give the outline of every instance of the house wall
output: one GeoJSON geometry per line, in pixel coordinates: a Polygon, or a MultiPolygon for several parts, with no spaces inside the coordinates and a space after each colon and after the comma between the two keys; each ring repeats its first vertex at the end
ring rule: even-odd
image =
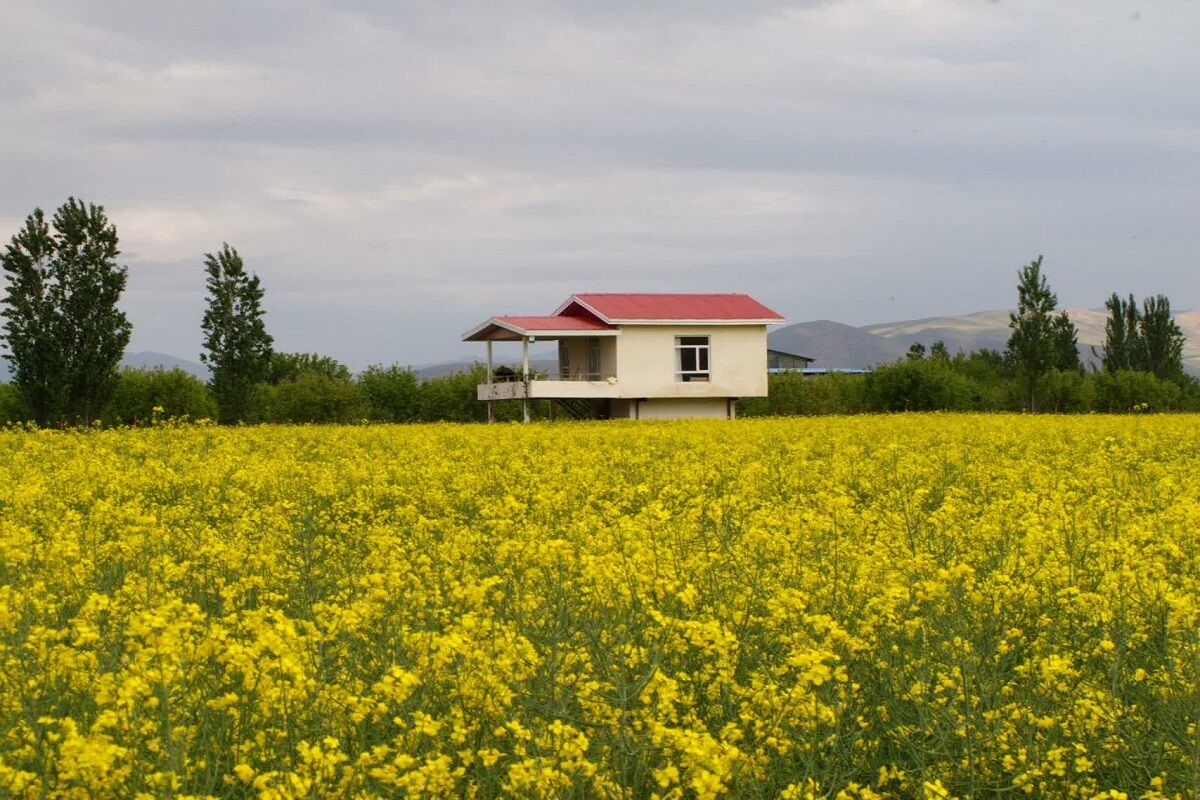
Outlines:
{"type": "MultiPolygon", "coordinates": [[[[613,416],[643,418],[693,416],[727,416],[725,398],[757,397],[767,395],[766,325],[624,325],[619,336],[600,337],[601,373],[607,376],[616,375],[616,380],[533,380],[528,387],[521,381],[478,386],[478,399],[547,398],[586,398],[643,401],[635,414],[633,403],[613,404],[613,416]],[[709,336],[710,344],[710,380],[706,382],[682,382],[676,380],[676,336],[709,336]],[[704,404],[682,404],[674,406],[660,402],[667,399],[717,401],[704,404]]],[[[587,337],[566,338],[571,374],[578,374],[587,368],[587,337]]]]}
{"type": "MultiPolygon", "coordinates": [[[[754,397],[767,395],[767,334],[765,325],[727,326],[677,325],[622,325],[620,336],[614,337],[619,393],[622,398],[701,398],[754,397]],[[675,377],[676,367],[675,342],[677,336],[710,336],[710,382],[678,382],[675,377]]],[[[725,416],[723,404],[720,416],[725,416]]]]}
{"type": "MultiPolygon", "coordinates": [[[[569,367],[571,376],[587,373],[587,337],[571,337],[563,340],[568,350],[569,367]]],[[[600,344],[600,373],[605,376],[617,374],[616,360],[616,340],[621,337],[604,336],[598,337],[600,344]]],[[[563,365],[559,364],[560,370],[563,365]]]]}
{"type": "Polygon", "coordinates": [[[634,418],[644,420],[659,419],[710,418],[726,418],[730,416],[731,401],[723,396],[715,398],[656,398],[644,400],[611,400],[611,418],[634,418]]]}

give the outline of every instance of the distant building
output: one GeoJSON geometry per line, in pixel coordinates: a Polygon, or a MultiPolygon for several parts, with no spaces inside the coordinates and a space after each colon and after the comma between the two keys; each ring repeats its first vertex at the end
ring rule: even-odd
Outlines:
{"type": "Polygon", "coordinates": [[[803,375],[808,376],[835,374],[864,375],[872,373],[872,369],[862,368],[836,368],[810,367],[798,371],[803,375]]]}
{"type": "Polygon", "coordinates": [[[783,372],[801,371],[807,368],[814,362],[813,358],[776,349],[768,349],[767,353],[768,361],[768,372],[772,374],[783,372]]]}
{"type": "Polygon", "coordinates": [[[487,342],[488,381],[478,386],[477,398],[490,404],[492,400],[547,399],[556,407],[579,418],[625,418],[734,417],[734,402],[741,397],[767,396],[767,326],[784,322],[783,317],[745,294],[638,294],[588,293],[572,295],[550,316],[494,316],[464,334],[462,340],[487,342]],[[533,376],[528,369],[528,347],[537,340],[555,340],[558,344],[558,367],[547,376],[533,376]],[[522,370],[501,377],[493,366],[492,343],[496,341],[522,341],[522,370]]]}

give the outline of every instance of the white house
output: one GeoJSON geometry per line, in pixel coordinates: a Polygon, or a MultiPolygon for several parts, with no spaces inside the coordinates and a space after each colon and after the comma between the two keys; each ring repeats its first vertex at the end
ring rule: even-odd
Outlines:
{"type": "Polygon", "coordinates": [[[733,417],[737,398],[767,396],[767,326],[783,322],[783,317],[745,294],[668,294],[588,293],[572,295],[550,316],[494,316],[465,333],[462,340],[487,342],[488,381],[478,386],[478,399],[489,403],[493,400],[547,399],[574,416],[584,418],[624,418],[733,417]],[[558,369],[547,376],[533,375],[528,366],[529,345],[542,339],[558,342],[558,369]],[[521,372],[494,369],[492,342],[521,340],[523,355],[521,372]]]}

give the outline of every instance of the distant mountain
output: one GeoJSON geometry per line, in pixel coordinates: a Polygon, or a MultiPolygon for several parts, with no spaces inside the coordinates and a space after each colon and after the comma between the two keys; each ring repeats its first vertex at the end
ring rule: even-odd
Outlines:
{"type": "Polygon", "coordinates": [[[178,368],[206,381],[209,377],[209,369],[200,363],[157,352],[147,351],[140,351],[131,353],[126,353],[122,361],[122,366],[144,369],[162,368],[167,369],[178,368]]]}
{"type": "MultiPolygon", "coordinates": [[[[419,380],[425,380],[442,377],[471,369],[476,363],[480,363],[481,359],[464,359],[462,360],[444,362],[418,367],[413,370],[419,380]]],[[[551,371],[557,368],[557,358],[535,358],[531,357],[529,362],[531,370],[551,371]]],[[[521,361],[508,359],[502,360],[498,359],[494,362],[495,366],[505,365],[513,368],[520,369],[521,361]]]]}
{"type": "MultiPolygon", "coordinates": [[[[147,351],[139,351],[125,354],[121,362],[123,366],[145,369],[161,368],[166,369],[178,368],[206,381],[209,376],[208,369],[199,363],[162,353],[147,351]]],[[[11,370],[6,359],[0,357],[0,382],[5,382],[11,379],[11,370]]]]}
{"type": "Polygon", "coordinates": [[[828,320],[819,320],[790,325],[771,332],[768,337],[768,344],[771,348],[816,359],[814,366],[834,368],[863,368],[894,360],[904,354],[910,343],[891,339],[867,330],[828,320]]]}
{"type": "MultiPolygon", "coordinates": [[[[938,340],[943,341],[951,353],[989,348],[1003,351],[1009,336],[1009,311],[991,310],[957,316],[935,317],[854,327],[824,320],[790,325],[769,333],[769,345],[774,348],[814,358],[816,366],[836,368],[865,368],[901,357],[913,343],[920,342],[928,348],[938,340]]],[[[1067,309],[1068,313],[1077,326],[1080,353],[1085,360],[1091,359],[1092,347],[1099,353],[1105,338],[1106,313],[1092,309],[1067,309]]],[[[1175,318],[1187,340],[1184,353],[1184,367],[1193,374],[1200,375],[1200,310],[1175,313],[1175,318]]]]}
{"type": "Polygon", "coordinates": [[[1009,311],[985,311],[954,317],[938,317],[865,326],[861,330],[878,335],[893,341],[905,342],[902,353],[916,340],[930,346],[938,340],[943,341],[952,354],[961,350],[967,352],[984,348],[1002,350],[1006,347],[1009,334],[1009,311]]]}

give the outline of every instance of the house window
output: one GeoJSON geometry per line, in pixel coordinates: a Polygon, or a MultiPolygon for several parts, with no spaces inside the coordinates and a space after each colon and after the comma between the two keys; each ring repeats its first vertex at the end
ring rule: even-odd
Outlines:
{"type": "Polygon", "coordinates": [[[594,380],[599,379],[601,368],[600,339],[597,337],[589,337],[587,340],[587,360],[588,378],[594,380]]]}
{"type": "Polygon", "coordinates": [[[676,380],[683,382],[709,381],[710,371],[709,348],[709,336],[684,336],[676,338],[676,380]]]}

